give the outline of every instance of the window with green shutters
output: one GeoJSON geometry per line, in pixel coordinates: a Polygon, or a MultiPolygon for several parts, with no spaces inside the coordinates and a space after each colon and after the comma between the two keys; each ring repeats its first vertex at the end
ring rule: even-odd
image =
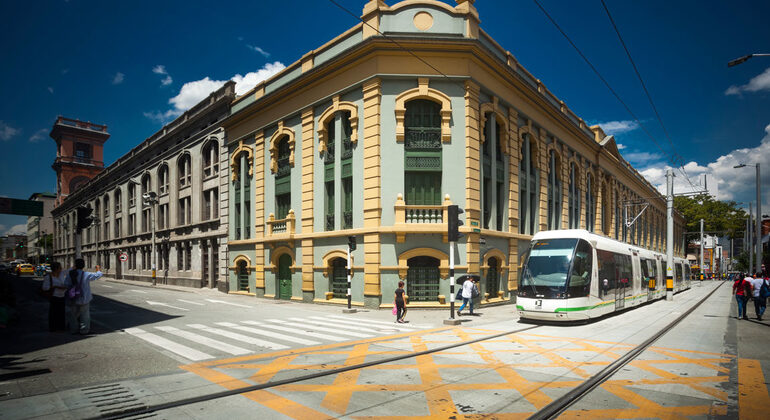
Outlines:
{"type": "Polygon", "coordinates": [[[441,145],[441,130],[440,105],[432,101],[419,99],[407,102],[405,118],[405,140],[404,144],[405,154],[405,197],[407,205],[441,205],[442,156],[441,145]]]}
{"type": "Polygon", "coordinates": [[[440,277],[439,265],[440,261],[435,258],[424,256],[410,258],[407,262],[408,266],[406,283],[407,287],[407,294],[411,302],[428,301],[434,301],[438,300],[440,277]]]}
{"type": "Polygon", "coordinates": [[[537,197],[539,187],[538,172],[536,167],[535,154],[529,135],[526,135],[521,147],[521,156],[519,176],[519,214],[520,220],[519,233],[534,235],[537,229],[537,218],[539,205],[537,197]]]}
{"type": "Polygon", "coordinates": [[[348,285],[347,278],[347,264],[344,258],[335,258],[332,262],[332,273],[331,286],[330,288],[333,293],[333,298],[347,298],[347,289],[348,285]]]}
{"type": "Polygon", "coordinates": [[[353,227],[353,193],[352,189],[353,181],[352,167],[353,145],[351,139],[352,130],[350,123],[350,112],[343,112],[341,115],[342,133],[341,144],[342,144],[341,163],[342,191],[342,229],[349,229],[353,227]]]}
{"type": "Polygon", "coordinates": [[[580,224],[580,196],[579,192],[577,168],[573,162],[570,166],[569,191],[568,189],[569,199],[569,229],[578,229],[580,224]]]}
{"type": "Polygon", "coordinates": [[[250,238],[251,200],[250,186],[251,180],[248,169],[248,161],[246,153],[240,153],[236,159],[239,164],[238,175],[232,184],[234,207],[234,214],[231,220],[233,227],[233,235],[236,240],[250,238]]]}
{"type": "Polygon", "coordinates": [[[326,232],[335,230],[335,141],[336,137],[335,122],[334,119],[327,124],[328,137],[324,159],[324,177],[325,187],[324,224],[326,232]]]}
{"type": "Polygon", "coordinates": [[[490,297],[497,297],[497,293],[499,289],[499,266],[497,258],[489,258],[488,263],[488,269],[486,279],[486,293],[488,293],[490,297]]]}
{"type": "Polygon", "coordinates": [[[596,208],[596,201],[593,189],[594,189],[592,174],[588,173],[586,179],[586,190],[585,194],[586,206],[586,229],[590,232],[594,232],[595,228],[596,208]]]}
{"type": "Polygon", "coordinates": [[[334,192],[335,184],[332,177],[332,181],[325,181],[325,231],[333,231],[335,228],[335,214],[334,210],[335,205],[334,196],[334,192]]]}
{"type": "Polygon", "coordinates": [[[505,198],[505,191],[503,187],[505,180],[505,167],[503,154],[500,148],[500,138],[503,127],[497,121],[494,113],[487,113],[486,122],[494,121],[494,125],[488,123],[484,128],[484,141],[482,145],[482,163],[483,167],[482,190],[482,214],[483,228],[490,229],[492,218],[494,213],[496,224],[491,228],[502,231],[504,226],[505,198]],[[494,135],[490,134],[494,126],[494,135]]]}
{"type": "Polygon", "coordinates": [[[343,209],[342,216],[343,214],[342,225],[342,229],[349,229],[353,227],[353,194],[352,187],[353,183],[352,177],[346,177],[342,179],[343,201],[343,209]]]}
{"type": "Polygon", "coordinates": [[[290,153],[290,149],[288,137],[283,137],[278,144],[277,171],[275,177],[275,218],[282,219],[286,218],[291,207],[291,176],[290,153]]]}
{"type": "Polygon", "coordinates": [[[561,189],[561,179],[559,173],[559,165],[558,159],[554,150],[549,151],[548,196],[548,230],[560,229],[561,221],[561,211],[562,207],[561,198],[562,194],[561,189]]]}

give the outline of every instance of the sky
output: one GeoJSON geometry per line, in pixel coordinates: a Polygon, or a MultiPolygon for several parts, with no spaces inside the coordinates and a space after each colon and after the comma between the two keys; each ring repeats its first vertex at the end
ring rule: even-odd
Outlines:
{"type": "MultiPolygon", "coordinates": [[[[105,145],[105,162],[107,166],[229,79],[236,81],[237,94],[245,91],[356,24],[357,20],[327,0],[253,1],[151,1],[111,2],[84,0],[0,1],[3,34],[0,38],[0,93],[0,196],[26,199],[34,192],[55,191],[56,177],[51,165],[55,158],[55,143],[48,135],[58,115],[107,125],[111,137],[105,145]]],[[[632,117],[532,0],[476,0],[482,28],[582,118],[614,135],[623,157],[665,193],[665,172],[677,156],[685,171],[677,171],[675,193],[686,193],[699,188],[706,173],[717,187],[716,198],[746,203],[756,200],[754,167],[733,169],[738,163],[761,163],[763,214],[770,212],[770,57],[756,57],[729,69],[727,61],[751,53],[770,53],[770,2],[743,0],[730,1],[604,0],[653,100],[668,135],[664,133],[600,1],[538,0],[636,116],[632,117]]],[[[24,230],[25,217],[0,215],[0,235],[24,230]]],[[[337,0],[341,5],[360,17],[365,0],[337,0]]]]}

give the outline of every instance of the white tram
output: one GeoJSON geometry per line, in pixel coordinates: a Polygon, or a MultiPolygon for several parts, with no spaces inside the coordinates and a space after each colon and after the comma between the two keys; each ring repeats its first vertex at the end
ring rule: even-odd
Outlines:
{"type": "MultiPolygon", "coordinates": [[[[528,257],[522,271],[517,294],[517,309],[521,318],[558,321],[581,320],[598,317],[616,311],[666,296],[666,255],[591,233],[585,230],[555,230],[540,232],[534,235],[528,257]]],[[[690,288],[690,267],[686,259],[674,257],[674,293],[690,288]]]]}

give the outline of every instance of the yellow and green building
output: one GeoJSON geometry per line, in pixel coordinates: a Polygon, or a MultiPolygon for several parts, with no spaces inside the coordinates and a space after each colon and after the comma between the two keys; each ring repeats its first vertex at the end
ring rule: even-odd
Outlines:
{"type": "MultiPolygon", "coordinates": [[[[349,236],[355,236],[359,247],[353,252],[352,305],[374,308],[391,305],[398,281],[404,279],[411,306],[440,307],[449,304],[447,206],[457,203],[466,213],[455,257],[456,272],[481,274],[482,305],[514,301],[520,265],[532,235],[539,230],[581,228],[658,250],[665,250],[665,204],[657,190],[622,158],[614,141],[597,126],[589,126],[478,26],[480,19],[472,0],[457,0],[455,5],[433,0],[407,0],[390,6],[381,0],[366,3],[359,23],[233,101],[230,116],[222,122],[229,156],[228,233],[229,291],[268,298],[346,304],[345,258],[349,236]],[[650,206],[630,229],[621,222],[624,204],[634,199],[649,199],[650,206]]],[[[675,237],[681,237],[683,222],[678,215],[675,237]]]]}

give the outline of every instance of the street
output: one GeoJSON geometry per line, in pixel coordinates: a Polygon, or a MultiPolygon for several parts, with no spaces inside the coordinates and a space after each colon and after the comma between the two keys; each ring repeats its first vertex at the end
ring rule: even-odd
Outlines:
{"type": "Polygon", "coordinates": [[[0,418],[89,418],[114,415],[150,406],[151,418],[381,418],[400,417],[473,418],[524,418],[547,405],[636,346],[713,291],[707,301],[643,353],[560,415],[564,418],[680,417],[747,418],[770,406],[765,379],[770,376],[770,362],[762,350],[768,339],[747,340],[742,337],[764,333],[768,323],[739,321],[728,315],[733,301],[728,283],[714,282],[695,283],[691,289],[677,295],[674,302],[659,301],[584,325],[544,325],[519,323],[509,305],[485,308],[479,317],[463,317],[461,327],[443,326],[446,311],[410,311],[408,324],[395,324],[388,310],[342,314],[341,308],[227,295],[205,289],[181,290],[102,280],[93,283],[92,334],[84,336],[46,332],[46,303],[33,294],[40,280],[22,277],[16,280],[18,305],[24,317],[15,340],[4,339],[0,389],[0,418]]]}

